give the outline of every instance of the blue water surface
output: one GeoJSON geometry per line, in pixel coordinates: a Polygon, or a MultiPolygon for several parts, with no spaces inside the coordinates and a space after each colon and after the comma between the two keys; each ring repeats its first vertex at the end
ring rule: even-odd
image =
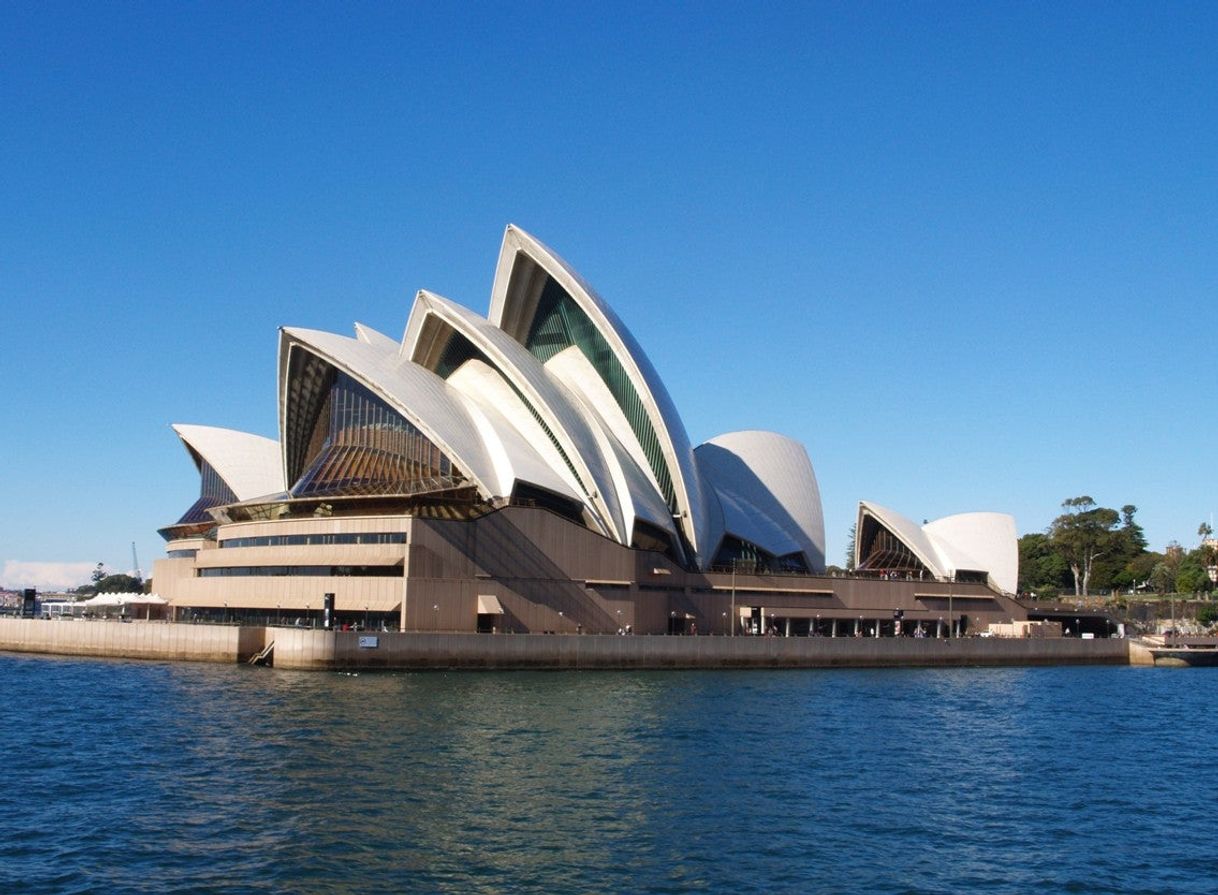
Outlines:
{"type": "Polygon", "coordinates": [[[0,752],[6,785],[0,788],[0,893],[452,892],[1212,893],[1216,891],[1212,781],[1217,722],[1209,700],[1214,672],[1202,669],[1090,668],[678,672],[317,674],[234,667],[0,656],[0,752]]]}

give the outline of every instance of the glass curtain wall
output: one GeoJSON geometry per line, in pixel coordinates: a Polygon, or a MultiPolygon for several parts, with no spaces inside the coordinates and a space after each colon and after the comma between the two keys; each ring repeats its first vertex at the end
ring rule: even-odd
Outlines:
{"type": "Polygon", "coordinates": [[[176,525],[192,524],[211,521],[211,516],[206,511],[212,508],[237,502],[237,497],[212,466],[200,458],[200,472],[201,482],[199,498],[178,521],[176,525]]]}
{"type": "Polygon", "coordinates": [[[292,489],[293,496],[409,494],[452,489],[465,483],[464,477],[445,454],[418,429],[361,384],[346,374],[336,370],[326,403],[328,413],[318,415],[310,443],[321,443],[320,450],[292,489]]]}
{"type": "Polygon", "coordinates": [[[907,546],[894,534],[871,517],[865,518],[861,540],[860,560],[855,571],[881,573],[890,572],[926,574],[927,570],[925,566],[907,546]]]}
{"type": "Polygon", "coordinates": [[[625,370],[603,335],[565,290],[552,278],[548,278],[539,300],[537,311],[524,346],[543,363],[571,345],[576,345],[598,373],[628,421],[641,446],[666,502],[674,514],[678,511],[672,477],[664,457],[660,440],[647,413],[643,402],[625,370]]]}

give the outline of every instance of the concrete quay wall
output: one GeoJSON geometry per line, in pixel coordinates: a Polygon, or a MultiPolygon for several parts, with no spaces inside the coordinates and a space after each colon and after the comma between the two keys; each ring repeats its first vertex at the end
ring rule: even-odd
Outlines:
{"type": "Polygon", "coordinates": [[[265,628],[246,627],[110,621],[104,620],[74,621],[0,618],[0,650],[14,652],[139,659],[231,663],[241,662],[258,653],[264,645],[265,628]]]}
{"type": "Polygon", "coordinates": [[[273,642],[272,665],[282,669],[315,670],[370,669],[633,669],[1004,666],[1087,664],[1131,664],[1131,641],[1113,640],[967,638],[960,639],[655,636],[355,632],[278,627],[178,624],[151,622],[85,621],[68,622],[33,619],[0,619],[0,651],[175,661],[244,662],[273,642]]]}
{"type": "Polygon", "coordinates": [[[634,669],[1003,666],[1130,663],[1127,640],[1029,639],[966,638],[962,639],[698,637],[583,635],[509,635],[330,632],[316,630],[268,629],[267,642],[274,640],[274,666],[283,669],[634,669]]]}

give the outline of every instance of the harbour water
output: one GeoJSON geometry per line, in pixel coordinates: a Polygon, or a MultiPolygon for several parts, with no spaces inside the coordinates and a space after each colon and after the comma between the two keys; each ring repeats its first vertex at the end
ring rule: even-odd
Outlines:
{"type": "Polygon", "coordinates": [[[17,893],[468,892],[1211,893],[1218,887],[1213,869],[1213,752],[1217,731],[1209,671],[1118,667],[692,672],[321,674],[221,666],[86,660],[0,655],[0,748],[6,785],[0,789],[0,891],[17,893]]]}

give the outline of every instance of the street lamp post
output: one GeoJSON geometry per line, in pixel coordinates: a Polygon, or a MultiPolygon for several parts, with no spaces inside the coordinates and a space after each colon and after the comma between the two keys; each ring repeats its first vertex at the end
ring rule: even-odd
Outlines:
{"type": "Polygon", "coordinates": [[[731,577],[731,597],[730,636],[734,637],[734,633],[736,621],[736,610],[735,606],[736,598],[736,581],[737,559],[733,558],[732,562],[731,577]]]}
{"type": "Polygon", "coordinates": [[[954,571],[948,582],[949,586],[948,593],[949,611],[948,616],[949,628],[948,633],[950,638],[955,636],[953,624],[953,591],[954,571]]]}

